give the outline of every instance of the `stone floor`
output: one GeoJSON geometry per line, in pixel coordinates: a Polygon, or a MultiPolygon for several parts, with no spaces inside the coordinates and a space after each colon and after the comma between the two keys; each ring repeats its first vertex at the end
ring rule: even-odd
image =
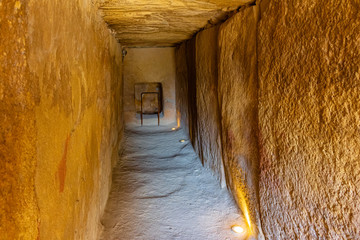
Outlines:
{"type": "Polygon", "coordinates": [[[243,237],[235,234],[229,228],[234,224],[242,224],[243,218],[226,188],[221,189],[218,182],[209,170],[203,168],[193,149],[191,144],[182,130],[171,131],[171,127],[139,127],[125,130],[125,149],[113,173],[113,185],[102,221],[104,228],[101,238],[102,240],[119,239],[131,240],[135,239],[144,240],[169,240],[173,239],[190,240],[220,240],[225,239],[229,240],[242,239],[243,237]],[[180,139],[187,140],[182,143],[180,139]]]}

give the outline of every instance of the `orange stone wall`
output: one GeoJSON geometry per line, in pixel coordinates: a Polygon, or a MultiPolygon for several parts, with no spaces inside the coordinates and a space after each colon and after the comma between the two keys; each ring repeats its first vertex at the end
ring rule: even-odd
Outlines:
{"type": "Polygon", "coordinates": [[[263,2],[258,32],[259,116],[261,165],[260,184],[260,203],[263,229],[267,239],[358,239],[360,235],[360,150],[360,27],[360,4],[355,1],[298,1],[287,0],[263,2]]]}
{"type": "MultiPolygon", "coordinates": [[[[213,52],[218,52],[217,65],[215,70],[211,60],[203,62],[200,57],[213,39],[207,36],[207,41],[198,41],[195,50],[186,43],[179,46],[177,54],[183,56],[182,67],[187,60],[187,70],[195,63],[196,78],[178,78],[186,82],[189,89],[187,93],[191,95],[191,88],[196,90],[196,101],[188,97],[188,109],[196,108],[195,115],[185,107],[180,108],[180,116],[187,116],[188,120],[183,120],[189,127],[194,146],[202,160],[214,148],[208,141],[208,131],[215,131],[212,119],[216,119],[217,111],[205,106],[210,102],[214,105],[219,104],[222,157],[207,158],[207,165],[219,175],[219,169],[212,167],[224,163],[227,184],[239,206],[252,233],[256,238],[278,239],[357,239],[360,235],[360,198],[359,194],[360,182],[360,131],[360,69],[358,64],[360,57],[360,5],[354,1],[337,2],[321,1],[287,1],[264,1],[256,6],[244,7],[220,26],[218,37],[218,47],[213,47],[213,52]],[[211,80],[218,71],[217,83],[218,102],[212,101],[211,80]],[[211,65],[213,75],[202,74],[211,65]],[[188,59],[194,52],[198,53],[197,58],[188,59]]],[[[196,40],[208,34],[208,29],[196,34],[196,40]]]]}
{"type": "Polygon", "coordinates": [[[28,67],[27,54],[28,49],[27,42],[27,28],[28,24],[27,13],[27,4],[23,2],[11,0],[0,1],[0,122],[0,239],[36,239],[38,235],[39,215],[35,190],[35,186],[36,156],[37,152],[36,145],[36,125],[35,106],[39,103],[38,88],[38,83],[33,81],[30,76],[30,72],[28,67]]]}
{"type": "Polygon", "coordinates": [[[247,228],[249,235],[261,237],[259,199],[258,195],[259,191],[259,155],[257,135],[258,131],[257,115],[258,105],[258,86],[256,48],[256,40],[258,16],[258,7],[244,7],[236,14],[219,26],[204,30],[198,33],[195,38],[182,44],[178,49],[178,85],[183,87],[178,90],[179,102],[187,103],[187,107],[179,106],[180,115],[186,117],[182,121],[189,133],[195,150],[205,166],[212,170],[222,186],[227,185],[243,214],[244,218],[244,224],[247,228]]]}
{"type": "Polygon", "coordinates": [[[117,159],[122,137],[123,122],[122,113],[122,64],[121,47],[110,33],[97,11],[98,6],[90,1],[75,1],[66,3],[55,1],[15,1],[7,0],[0,3],[1,22],[0,27],[1,36],[0,53],[1,68],[0,95],[1,124],[0,147],[1,211],[0,236],[6,239],[96,239],[101,229],[100,216],[105,206],[111,181],[111,170],[117,159]]]}

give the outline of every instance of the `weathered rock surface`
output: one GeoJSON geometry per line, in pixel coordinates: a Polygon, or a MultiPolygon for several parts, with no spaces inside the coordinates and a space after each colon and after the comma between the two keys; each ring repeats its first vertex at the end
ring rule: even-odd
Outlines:
{"type": "Polygon", "coordinates": [[[177,126],[183,128],[187,134],[189,132],[188,123],[188,105],[189,107],[188,98],[188,79],[186,55],[186,44],[182,44],[175,49],[176,72],[176,88],[175,86],[176,94],[176,110],[177,126]]]}
{"type": "Polygon", "coordinates": [[[301,1],[285,0],[283,1],[268,1],[261,13],[262,17],[259,27],[258,46],[259,78],[260,82],[259,111],[261,158],[261,174],[260,184],[261,212],[265,236],[270,239],[360,239],[360,198],[359,194],[360,182],[360,79],[359,61],[360,57],[360,7],[358,1],[301,1]]]}
{"type": "MultiPolygon", "coordinates": [[[[124,108],[125,124],[139,126],[141,123],[139,110],[135,103],[135,91],[134,87],[136,83],[151,83],[160,82],[163,90],[163,113],[160,120],[161,125],[176,124],[176,105],[175,101],[176,97],[175,88],[176,71],[175,58],[175,49],[171,47],[167,48],[127,48],[127,54],[124,59],[124,71],[123,75],[124,79],[124,108]]],[[[145,115],[143,116],[149,119],[144,120],[144,125],[157,125],[158,121],[157,114],[153,115],[145,115]]]]}
{"type": "Polygon", "coordinates": [[[124,1],[114,0],[107,0],[102,4],[101,9],[104,19],[122,44],[128,46],[173,46],[174,44],[191,38],[195,33],[208,24],[216,24],[226,17],[227,12],[235,10],[241,6],[255,1],[251,0],[174,0],[170,1],[166,0],[154,0],[150,2],[146,0],[128,0],[124,1]]]}
{"type": "Polygon", "coordinates": [[[176,83],[176,95],[177,117],[178,126],[183,127],[189,134],[193,145],[195,145],[195,139],[194,137],[197,133],[197,119],[196,92],[196,54],[195,49],[196,41],[194,38],[185,42],[176,48],[176,72],[177,76],[176,83]]]}
{"type": "Polygon", "coordinates": [[[187,87],[188,91],[186,95],[182,96],[188,98],[188,119],[187,123],[189,130],[189,135],[194,147],[196,144],[195,137],[198,133],[198,123],[197,119],[198,117],[196,101],[197,101],[196,80],[196,39],[194,38],[185,42],[186,48],[186,55],[185,55],[187,66],[187,82],[188,86],[187,87]]]}
{"type": "Polygon", "coordinates": [[[199,33],[196,37],[196,102],[191,104],[196,104],[197,108],[197,131],[194,136],[195,143],[194,147],[199,156],[202,161],[203,165],[213,170],[221,183],[222,187],[226,185],[224,169],[222,159],[221,136],[221,125],[220,120],[221,118],[218,103],[218,92],[217,88],[218,84],[218,31],[219,27],[213,27],[199,33]]]}
{"type": "Polygon", "coordinates": [[[27,19],[26,12],[28,3],[17,1],[8,0],[0,2],[0,122],[0,239],[36,239],[38,235],[37,227],[38,225],[38,212],[34,184],[34,178],[36,166],[36,135],[34,107],[38,100],[37,94],[38,90],[37,83],[31,80],[27,62],[27,42],[26,38],[27,34],[27,19]]]}
{"type": "MultiPolygon", "coordinates": [[[[256,33],[257,18],[253,11],[255,7],[243,9],[220,27],[219,40],[219,70],[218,90],[222,127],[222,150],[226,176],[233,193],[245,215],[249,215],[250,223],[255,221],[260,228],[256,194],[260,196],[262,228],[267,239],[357,239],[360,235],[360,198],[357,190],[360,186],[360,143],[359,138],[360,112],[360,72],[358,64],[360,57],[360,27],[359,4],[352,2],[340,3],[320,1],[263,1],[261,8],[262,20],[256,33]],[[256,177],[259,173],[257,166],[260,157],[260,182],[256,177]],[[258,156],[256,135],[259,143],[260,156],[258,156]],[[259,87],[257,83],[257,73],[259,77],[259,87]]],[[[189,125],[190,136],[196,140],[194,144],[200,155],[207,151],[206,140],[200,139],[203,133],[201,125],[193,124],[201,121],[202,106],[201,89],[205,88],[200,83],[203,65],[197,64],[197,68],[192,70],[199,79],[195,79],[196,95],[192,92],[194,88],[194,74],[188,73],[187,85],[188,89],[187,96],[188,107],[181,107],[181,115],[190,118],[181,120],[189,125]],[[196,104],[191,96],[196,96],[198,103],[196,104]]],[[[188,66],[182,68],[180,80],[186,75],[182,72],[191,67],[193,48],[188,43],[179,46],[177,54],[182,56],[182,66],[186,60],[188,66]]],[[[196,46],[197,55],[207,45],[203,43],[196,46]]]]}
{"type": "Polygon", "coordinates": [[[257,226],[259,226],[258,191],[258,169],[259,161],[257,139],[257,96],[258,92],[257,75],[256,40],[256,32],[258,18],[257,7],[253,7],[243,8],[234,16],[221,25],[219,32],[219,53],[218,94],[222,128],[222,140],[223,160],[228,183],[233,194],[247,221],[251,234],[257,235],[257,226]]]}
{"type": "Polygon", "coordinates": [[[92,5],[91,1],[71,2],[47,1],[43,0],[17,1],[0,1],[1,22],[0,27],[1,42],[0,47],[1,78],[0,85],[0,157],[0,184],[1,189],[0,202],[1,209],[0,239],[96,239],[100,228],[99,220],[108,196],[111,178],[110,173],[117,156],[122,130],[122,111],[121,51],[120,46],[111,35],[97,12],[97,7],[92,5]]]}
{"type": "Polygon", "coordinates": [[[182,87],[178,101],[188,106],[179,106],[180,116],[186,116],[182,120],[188,129],[193,145],[205,166],[210,167],[222,182],[225,174],[226,181],[244,215],[249,228],[249,234],[260,238],[262,237],[260,226],[258,190],[258,173],[259,160],[257,140],[257,112],[258,94],[256,44],[256,35],[258,18],[257,7],[249,7],[242,10],[219,27],[206,30],[201,32],[194,38],[184,43],[177,49],[178,63],[181,67],[178,73],[178,85],[182,87]]]}

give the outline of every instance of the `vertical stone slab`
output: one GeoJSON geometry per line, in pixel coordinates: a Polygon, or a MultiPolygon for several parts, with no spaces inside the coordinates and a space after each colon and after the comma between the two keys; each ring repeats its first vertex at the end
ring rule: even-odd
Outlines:
{"type": "Polygon", "coordinates": [[[38,211],[35,190],[36,150],[35,107],[37,101],[38,87],[36,81],[31,81],[26,54],[28,50],[27,42],[28,6],[26,1],[5,0],[7,1],[0,1],[0,239],[23,239],[28,240],[37,239],[38,235],[38,211]]]}
{"type": "Polygon", "coordinates": [[[257,106],[258,98],[257,94],[258,90],[256,49],[257,13],[257,6],[241,8],[238,13],[221,25],[219,32],[219,69],[218,92],[219,104],[221,116],[222,134],[223,158],[228,185],[244,215],[250,234],[256,236],[262,233],[257,231],[260,224],[259,218],[258,195],[258,169],[259,161],[257,137],[257,106]]]}
{"type": "Polygon", "coordinates": [[[189,135],[193,145],[195,145],[194,137],[197,133],[197,118],[196,95],[196,57],[195,46],[196,42],[195,37],[183,43],[176,48],[176,66],[177,68],[176,73],[177,77],[176,82],[176,90],[177,112],[177,117],[178,125],[184,128],[189,135]]]}
{"type": "Polygon", "coordinates": [[[27,12],[28,16],[27,56],[30,74],[29,82],[38,84],[35,109],[36,163],[35,188],[39,211],[39,239],[96,239],[101,228],[100,217],[105,206],[110,185],[112,167],[118,156],[119,145],[121,141],[123,121],[121,112],[122,108],[121,47],[110,33],[98,12],[98,5],[90,1],[74,1],[65,3],[60,1],[29,0],[27,12]]]}
{"type": "Polygon", "coordinates": [[[196,80],[196,39],[194,38],[185,42],[186,50],[187,77],[188,91],[188,112],[189,132],[190,138],[194,147],[197,148],[197,142],[195,141],[195,137],[198,133],[197,116],[198,118],[196,100],[197,99],[196,80]]]}
{"type": "Polygon", "coordinates": [[[358,1],[316,1],[284,0],[263,2],[261,14],[262,18],[259,26],[258,47],[259,77],[260,84],[259,101],[260,142],[261,150],[260,201],[263,229],[267,239],[358,239],[360,235],[360,119],[360,6],[358,1]]]}
{"type": "Polygon", "coordinates": [[[177,122],[177,126],[184,128],[184,131],[188,133],[189,129],[188,122],[188,79],[186,56],[186,45],[183,43],[175,49],[176,72],[176,81],[175,85],[176,93],[176,106],[177,116],[176,114],[177,122]]]}
{"type": "Polygon", "coordinates": [[[197,131],[194,137],[196,144],[195,150],[201,159],[204,166],[210,168],[220,181],[222,186],[226,185],[225,176],[222,159],[221,134],[221,118],[218,103],[218,31],[219,27],[214,27],[197,33],[196,40],[196,95],[197,117],[197,131]]]}

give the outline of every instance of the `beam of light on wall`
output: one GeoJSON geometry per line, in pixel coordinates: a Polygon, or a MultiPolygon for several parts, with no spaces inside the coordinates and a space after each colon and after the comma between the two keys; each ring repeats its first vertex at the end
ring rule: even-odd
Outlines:
{"type": "Polygon", "coordinates": [[[250,217],[248,209],[246,207],[246,210],[244,214],[245,216],[245,218],[247,222],[249,228],[252,233],[251,229],[252,229],[250,217]]]}
{"type": "Polygon", "coordinates": [[[252,226],[250,214],[247,202],[247,197],[246,199],[245,194],[242,189],[238,189],[239,198],[240,204],[240,206],[245,218],[248,230],[248,232],[247,230],[248,235],[252,235],[253,231],[253,226],[252,226]]]}
{"type": "Polygon", "coordinates": [[[177,111],[177,127],[180,128],[181,122],[181,121],[180,118],[181,120],[181,115],[180,111],[177,111]]]}

